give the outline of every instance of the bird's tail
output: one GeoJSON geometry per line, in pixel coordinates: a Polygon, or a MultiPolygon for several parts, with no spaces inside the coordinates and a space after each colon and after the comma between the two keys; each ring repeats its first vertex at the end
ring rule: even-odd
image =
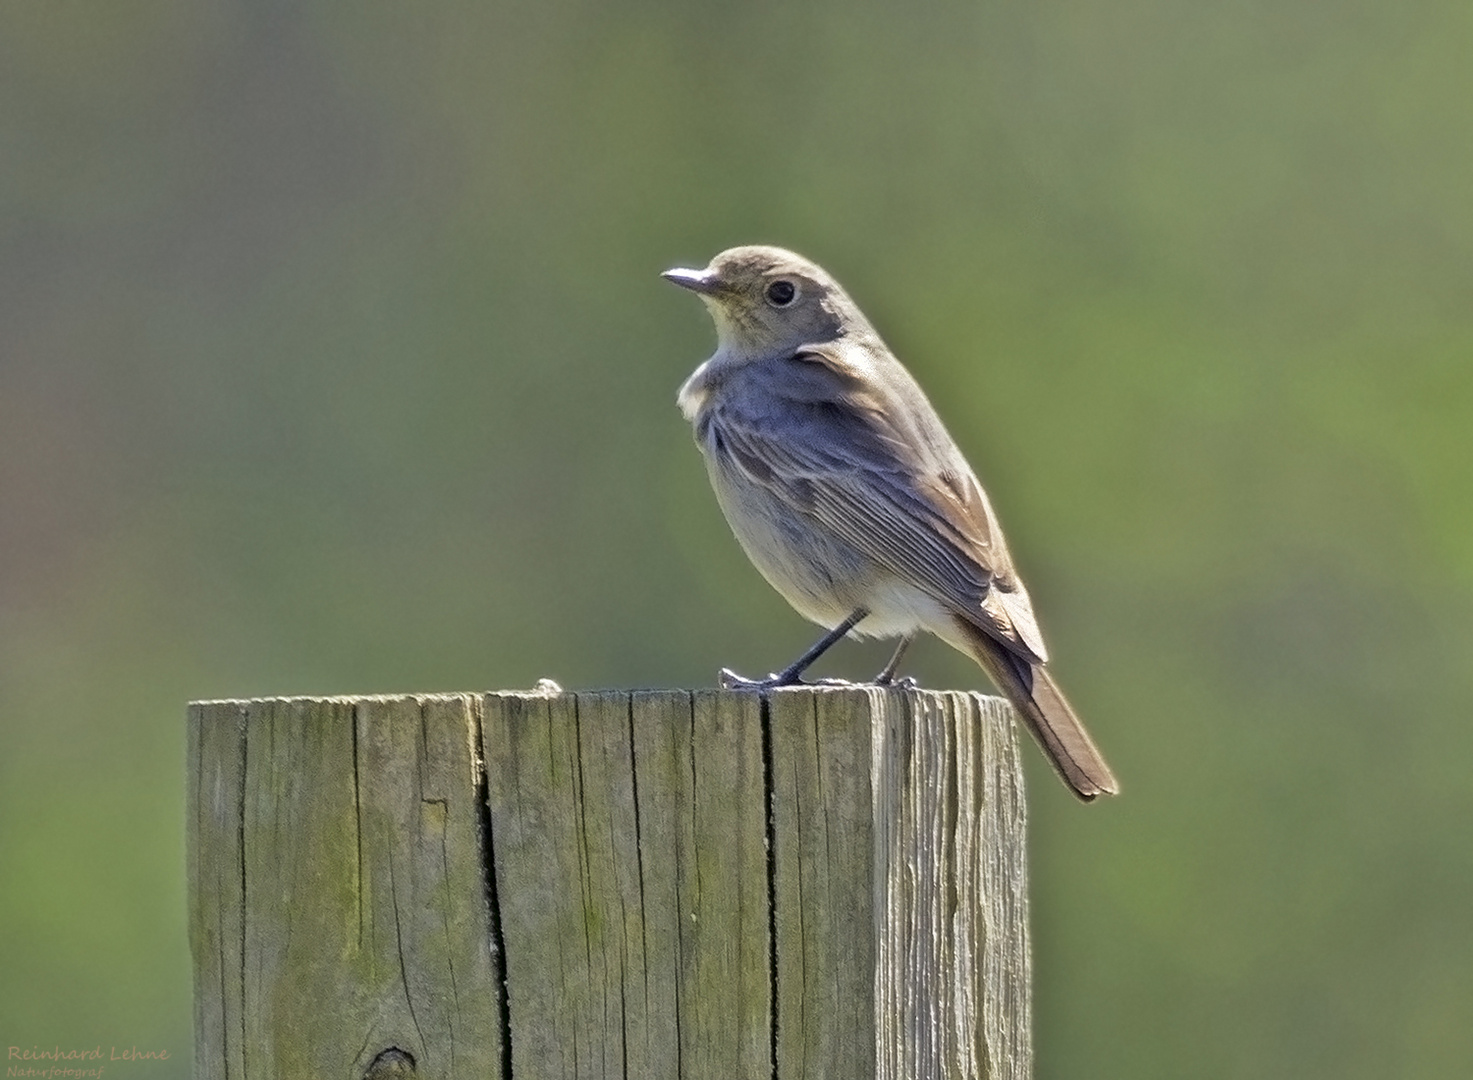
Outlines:
{"type": "Polygon", "coordinates": [[[956,621],[965,651],[979,664],[1002,693],[1009,699],[1036,739],[1060,777],[1085,801],[1091,801],[1100,794],[1118,794],[1118,783],[1097,747],[1046,669],[1014,654],[971,623],[958,617],[956,621]]]}

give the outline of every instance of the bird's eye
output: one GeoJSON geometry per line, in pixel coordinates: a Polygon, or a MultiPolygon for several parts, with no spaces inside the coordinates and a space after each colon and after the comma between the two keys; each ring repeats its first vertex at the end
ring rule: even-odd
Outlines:
{"type": "Polygon", "coordinates": [[[776,307],[785,307],[792,303],[797,294],[797,287],[793,282],[785,279],[778,279],[769,284],[766,290],[766,297],[769,303],[776,307]]]}

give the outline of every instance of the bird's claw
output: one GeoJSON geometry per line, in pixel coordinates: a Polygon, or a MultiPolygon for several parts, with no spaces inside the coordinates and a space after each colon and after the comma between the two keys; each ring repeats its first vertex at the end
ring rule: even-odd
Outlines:
{"type": "Polygon", "coordinates": [[[728,690],[750,690],[763,691],[785,687],[808,686],[841,687],[851,687],[859,685],[847,680],[832,678],[805,680],[795,676],[785,677],[783,673],[772,673],[764,679],[750,679],[740,675],[727,668],[722,668],[718,676],[721,687],[728,690]]]}
{"type": "Polygon", "coordinates": [[[765,679],[750,679],[740,675],[727,668],[722,668],[719,673],[718,678],[721,688],[729,690],[764,690],[773,688],[780,685],[776,675],[771,675],[765,679]]]}
{"type": "Polygon", "coordinates": [[[902,678],[886,677],[876,677],[872,684],[891,689],[896,689],[908,691],[919,689],[920,684],[914,676],[907,676],[902,678]]]}

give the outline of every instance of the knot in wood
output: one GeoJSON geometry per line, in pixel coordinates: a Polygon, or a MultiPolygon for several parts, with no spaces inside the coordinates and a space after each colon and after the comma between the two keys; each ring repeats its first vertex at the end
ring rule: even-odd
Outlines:
{"type": "Polygon", "coordinates": [[[370,1064],[363,1076],[363,1080],[401,1080],[417,1076],[415,1062],[411,1054],[397,1047],[389,1047],[380,1052],[370,1064]]]}

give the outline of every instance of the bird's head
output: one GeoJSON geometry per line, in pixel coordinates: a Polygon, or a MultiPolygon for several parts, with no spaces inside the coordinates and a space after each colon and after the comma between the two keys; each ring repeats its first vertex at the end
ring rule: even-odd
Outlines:
{"type": "Polygon", "coordinates": [[[821,267],[787,250],[767,246],[742,246],[722,252],[704,269],[674,269],[664,272],[664,278],[697,294],[705,302],[717,329],[719,350],[735,358],[762,358],[790,352],[802,346],[830,342],[859,331],[869,331],[868,324],[842,288],[821,267]]]}

